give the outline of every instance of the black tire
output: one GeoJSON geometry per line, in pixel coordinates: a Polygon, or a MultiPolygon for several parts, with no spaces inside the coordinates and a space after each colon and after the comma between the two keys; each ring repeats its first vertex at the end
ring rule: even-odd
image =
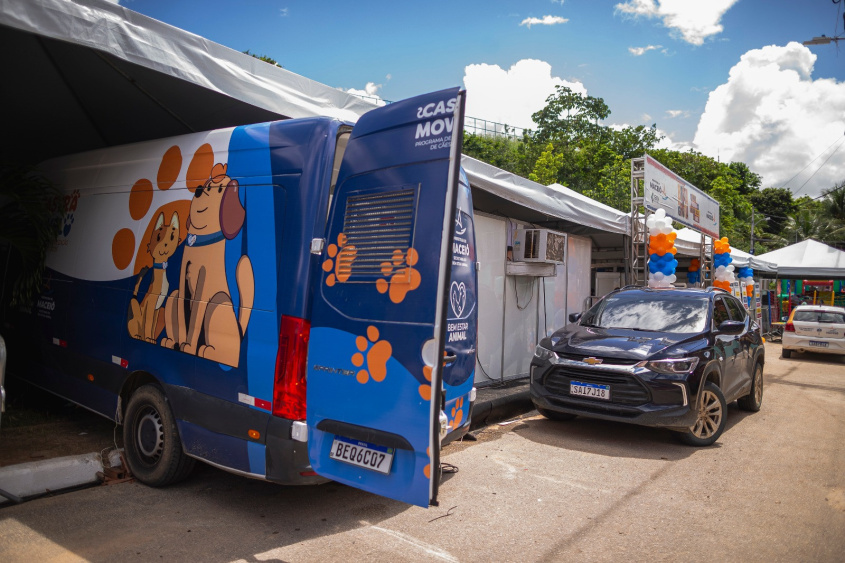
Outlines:
{"type": "Polygon", "coordinates": [[[123,425],[123,439],[127,463],[133,476],[141,482],[154,487],[163,487],[185,479],[193,468],[195,461],[184,453],[174,418],[163,391],[155,385],[144,385],[135,391],[129,401],[123,425]]]}
{"type": "Polygon", "coordinates": [[[569,413],[565,413],[543,409],[538,407],[536,407],[537,410],[541,415],[550,420],[559,421],[568,421],[574,419],[577,415],[569,413]]]}
{"type": "Polygon", "coordinates": [[[782,349],[782,357],[786,359],[788,359],[791,357],[792,353],[792,351],[787,349],[782,349]]]}
{"type": "Polygon", "coordinates": [[[760,362],[755,365],[751,388],[748,395],[738,399],[737,403],[740,409],[752,412],[758,412],[761,408],[763,396],[763,366],[760,362]]]}
{"type": "Polygon", "coordinates": [[[704,447],[709,446],[716,442],[723,432],[726,425],[727,406],[724,396],[718,386],[708,381],[704,386],[700,394],[697,408],[698,418],[694,424],[687,430],[679,434],[680,439],[686,444],[697,447],[704,447]]]}

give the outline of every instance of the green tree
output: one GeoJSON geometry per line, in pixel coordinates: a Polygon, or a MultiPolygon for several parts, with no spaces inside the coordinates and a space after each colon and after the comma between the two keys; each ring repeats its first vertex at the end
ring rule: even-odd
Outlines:
{"type": "Polygon", "coordinates": [[[582,193],[591,198],[626,213],[630,211],[630,174],[631,166],[630,161],[618,154],[614,156],[613,161],[605,165],[600,172],[597,184],[593,187],[585,189],[582,193]]]}
{"type": "Polygon", "coordinates": [[[548,143],[546,148],[537,160],[533,171],[529,174],[528,179],[535,182],[545,185],[549,185],[557,181],[558,172],[564,160],[564,156],[560,154],[555,154],[555,150],[552,143],[548,143]]]}
{"type": "Polygon", "coordinates": [[[748,195],[756,192],[759,190],[761,183],[761,179],[758,174],[751,172],[747,165],[741,162],[731,162],[728,167],[739,182],[738,187],[739,193],[743,195],[748,195]]]}
{"type": "Polygon", "coordinates": [[[753,193],[748,196],[754,208],[762,217],[758,215],[755,219],[765,223],[767,233],[775,237],[781,237],[790,214],[795,212],[797,208],[790,190],[783,188],[769,187],[753,193]]]}
{"type": "Polygon", "coordinates": [[[547,98],[545,107],[531,116],[533,121],[537,126],[537,130],[531,135],[534,141],[544,146],[550,141],[556,144],[575,144],[586,139],[599,137],[605,132],[606,128],[598,123],[610,116],[610,110],[603,99],[578,93],[565,86],[557,85],[556,92],[547,98]]]}
{"type": "Polygon", "coordinates": [[[268,56],[264,55],[259,55],[252,53],[248,50],[242,52],[243,53],[257,59],[277,67],[280,68],[285,68],[276,61],[276,60],[268,56]]]}
{"type": "Polygon", "coordinates": [[[465,133],[463,140],[463,154],[467,155],[500,168],[519,175],[525,177],[530,173],[531,168],[526,169],[526,154],[525,145],[523,141],[505,137],[465,133]]]}
{"type": "Polygon", "coordinates": [[[835,226],[824,212],[824,205],[821,201],[817,201],[805,196],[796,201],[797,211],[790,214],[786,222],[783,234],[787,241],[791,244],[811,238],[822,242],[831,239],[832,234],[837,230],[835,226]]]}

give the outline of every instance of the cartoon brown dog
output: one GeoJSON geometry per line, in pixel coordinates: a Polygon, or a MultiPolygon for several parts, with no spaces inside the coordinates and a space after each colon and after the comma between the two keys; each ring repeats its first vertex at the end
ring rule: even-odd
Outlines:
{"type": "Polygon", "coordinates": [[[238,367],[241,342],[246,331],[254,300],[254,276],[250,259],[245,255],[241,256],[236,267],[236,280],[240,298],[240,307],[236,317],[225,272],[225,242],[237,236],[245,221],[245,210],[239,201],[238,182],[226,176],[227,165],[219,163],[214,165],[209,178],[204,184],[196,188],[191,202],[179,280],[179,288],[171,293],[166,305],[166,338],[162,340],[162,346],[176,349],[234,367],[238,367]]]}
{"type": "Polygon", "coordinates": [[[169,225],[165,225],[165,216],[163,212],[159,214],[147,245],[147,249],[153,260],[152,279],[146,294],[140,302],[137,298],[141,283],[150,268],[145,266],[139,274],[135,286],[133,297],[130,301],[127,327],[131,337],[155,343],[161,329],[159,321],[162,306],[167,296],[169,289],[166,273],[169,258],[174,254],[181,241],[179,237],[179,217],[175,211],[171,217],[169,225]]]}

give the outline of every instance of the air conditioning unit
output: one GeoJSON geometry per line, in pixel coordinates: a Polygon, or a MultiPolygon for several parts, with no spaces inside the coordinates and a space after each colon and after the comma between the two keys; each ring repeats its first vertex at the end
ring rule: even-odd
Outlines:
{"type": "Polygon", "coordinates": [[[567,242],[567,235],[545,229],[516,229],[513,244],[513,261],[534,262],[558,264],[563,264],[565,260],[565,253],[567,242]]]}

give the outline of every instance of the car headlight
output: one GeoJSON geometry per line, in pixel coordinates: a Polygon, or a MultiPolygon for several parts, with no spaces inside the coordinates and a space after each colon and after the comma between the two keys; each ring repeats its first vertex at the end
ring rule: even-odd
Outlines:
{"type": "Polygon", "coordinates": [[[646,362],[646,367],[652,371],[663,374],[681,374],[693,372],[700,360],[696,357],[690,357],[686,358],[655,360],[646,362]]]}
{"type": "Polygon", "coordinates": [[[553,351],[546,348],[538,344],[535,348],[535,352],[534,354],[536,358],[542,361],[550,361],[558,357],[553,351]]]}

